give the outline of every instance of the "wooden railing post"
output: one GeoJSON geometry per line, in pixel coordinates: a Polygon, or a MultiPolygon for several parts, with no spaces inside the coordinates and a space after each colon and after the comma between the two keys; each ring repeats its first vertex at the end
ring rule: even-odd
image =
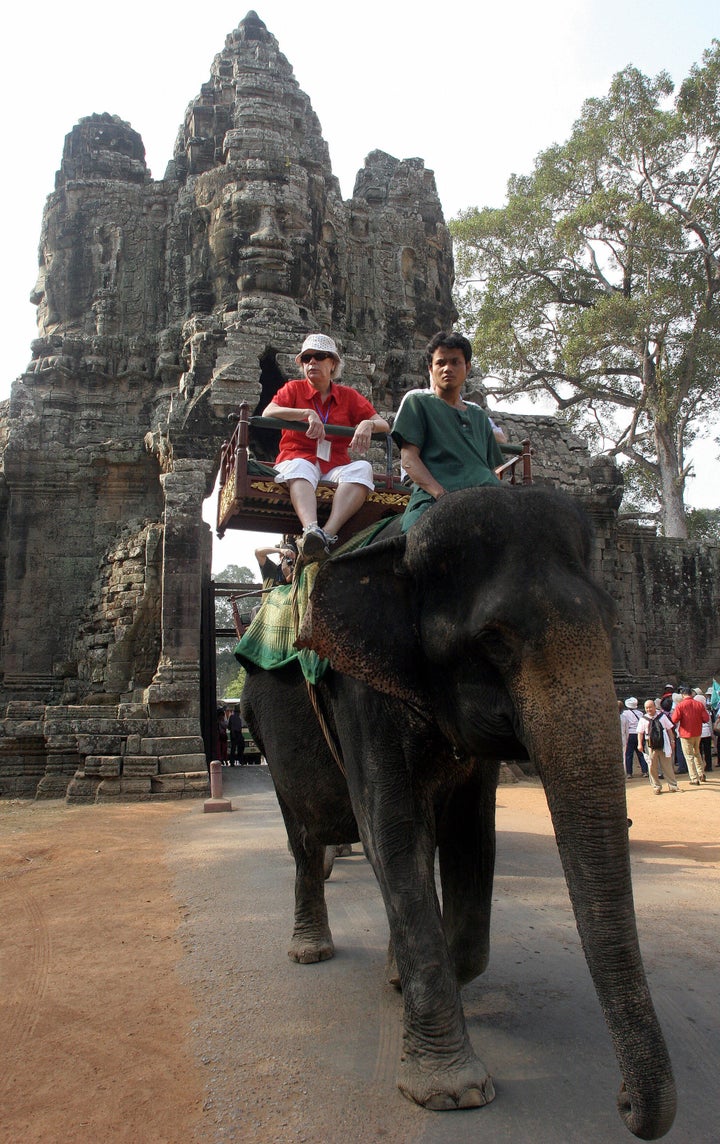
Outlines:
{"type": "Polygon", "coordinates": [[[522,446],[522,481],[523,485],[530,485],[533,483],[532,478],[532,452],[530,439],[526,438],[521,442],[522,446]]]}

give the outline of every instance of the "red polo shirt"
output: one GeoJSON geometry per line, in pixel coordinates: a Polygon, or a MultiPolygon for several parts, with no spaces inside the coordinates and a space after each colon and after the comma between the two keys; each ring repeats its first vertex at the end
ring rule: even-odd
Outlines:
{"type": "MultiPolygon", "coordinates": [[[[332,382],[324,403],[317,391],[307,379],[290,380],[281,387],[273,399],[273,403],[281,407],[307,409],[314,409],[325,423],[355,427],[364,420],[379,416],[370,402],[355,389],[332,382]]],[[[349,453],[350,437],[328,436],[331,448],[329,461],[318,460],[316,453],[316,441],[307,437],[304,429],[282,431],[276,464],[290,459],[303,458],[313,462],[318,461],[322,474],[337,466],[347,464],[351,461],[349,453]]]]}
{"type": "Polygon", "coordinates": [[[700,704],[692,697],[685,697],[674,709],[671,716],[672,722],[679,725],[679,733],[681,738],[695,738],[700,736],[703,723],[709,721],[709,714],[704,704],[700,704]]]}

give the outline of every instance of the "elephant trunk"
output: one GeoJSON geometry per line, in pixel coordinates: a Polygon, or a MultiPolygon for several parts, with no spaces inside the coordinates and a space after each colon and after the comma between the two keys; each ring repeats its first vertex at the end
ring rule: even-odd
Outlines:
{"type": "Polygon", "coordinates": [[[541,653],[532,655],[509,684],[521,724],[522,738],[543,781],[582,946],[613,1043],[624,1082],[618,1098],[619,1113],[629,1130],[641,1139],[658,1139],[670,1129],[675,1115],[675,1086],[666,1045],[651,1000],[639,948],[632,892],[625,794],[616,699],[612,691],[608,637],[600,624],[580,632],[558,622],[541,653]]]}

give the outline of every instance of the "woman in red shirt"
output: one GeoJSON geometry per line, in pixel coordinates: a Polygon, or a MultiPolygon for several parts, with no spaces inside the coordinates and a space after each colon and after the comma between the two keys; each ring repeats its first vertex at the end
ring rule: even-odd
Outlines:
{"type": "Polygon", "coordinates": [[[388,423],[357,390],[337,383],[342,370],[342,363],[335,341],[324,334],[311,334],[305,340],[295,360],[303,369],[304,379],[291,380],[284,384],[264,411],[264,416],[305,423],[304,430],[283,430],[275,465],[277,483],[287,483],[292,504],[303,527],[303,534],[297,546],[306,558],[315,559],[328,553],[341,527],[363,504],[374,485],[371,465],[365,460],[351,460],[350,451],[366,453],[373,433],[390,431],[388,423]],[[331,511],[324,530],[318,525],[316,489],[320,478],[336,484],[331,511]],[[325,435],[325,424],[344,425],[356,428],[352,439],[325,435]]]}

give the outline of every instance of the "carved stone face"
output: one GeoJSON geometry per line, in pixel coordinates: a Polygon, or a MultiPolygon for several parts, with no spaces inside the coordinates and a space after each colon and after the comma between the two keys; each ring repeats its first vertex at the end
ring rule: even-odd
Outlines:
{"type": "Polygon", "coordinates": [[[260,181],[252,181],[241,185],[235,182],[228,185],[221,202],[213,213],[209,230],[209,242],[216,264],[222,298],[247,292],[262,291],[284,294],[290,293],[290,265],[292,258],[289,242],[283,234],[281,212],[268,184],[260,181]]]}
{"type": "Polygon", "coordinates": [[[313,279],[319,235],[314,234],[311,192],[305,172],[296,167],[281,179],[269,169],[270,163],[246,163],[227,173],[231,176],[223,185],[214,171],[200,177],[196,191],[199,201],[204,201],[208,216],[207,235],[210,257],[207,273],[213,284],[215,305],[225,310],[232,310],[242,305],[244,295],[263,293],[291,296],[303,302],[313,279]]]}
{"type": "Polygon", "coordinates": [[[38,276],[29,300],[37,306],[37,322],[39,333],[49,335],[62,328],[64,332],[80,332],[85,324],[93,295],[89,245],[77,240],[75,219],[65,217],[63,210],[56,208],[47,212],[41,240],[38,276]]]}
{"type": "Polygon", "coordinates": [[[54,193],[48,198],[43,216],[38,277],[30,300],[38,306],[38,330],[45,336],[56,332],[88,334],[112,332],[122,265],[127,263],[126,235],[128,249],[140,249],[145,236],[143,204],[144,187],[150,182],[141,138],[128,124],[107,113],[83,118],[66,138],[54,193]]]}

